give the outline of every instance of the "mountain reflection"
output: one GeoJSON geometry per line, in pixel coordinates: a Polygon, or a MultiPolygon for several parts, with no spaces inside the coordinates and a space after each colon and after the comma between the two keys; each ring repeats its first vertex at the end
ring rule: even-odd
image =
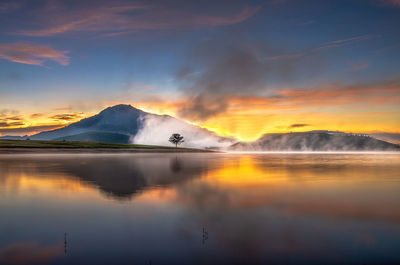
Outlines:
{"type": "Polygon", "coordinates": [[[106,195],[114,199],[123,200],[129,199],[134,195],[146,189],[157,187],[165,187],[180,183],[191,179],[200,177],[205,170],[204,161],[201,157],[196,158],[177,155],[163,154],[152,155],[151,153],[138,156],[134,155],[115,155],[111,156],[103,155],[52,156],[29,156],[0,159],[0,171],[1,175],[0,182],[5,182],[5,178],[12,178],[16,176],[38,174],[43,178],[49,178],[48,173],[52,174],[51,178],[57,175],[67,176],[72,181],[76,179],[97,188],[106,195]]]}

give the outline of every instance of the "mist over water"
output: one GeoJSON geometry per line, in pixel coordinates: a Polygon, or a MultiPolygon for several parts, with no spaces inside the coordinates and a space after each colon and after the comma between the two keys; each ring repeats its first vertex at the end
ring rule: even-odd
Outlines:
{"type": "Polygon", "coordinates": [[[400,243],[400,154],[282,154],[153,154],[0,155],[0,233],[0,264],[19,264],[20,257],[24,257],[24,264],[270,264],[336,264],[340,263],[371,264],[395,264],[400,262],[398,247],[400,243]]]}

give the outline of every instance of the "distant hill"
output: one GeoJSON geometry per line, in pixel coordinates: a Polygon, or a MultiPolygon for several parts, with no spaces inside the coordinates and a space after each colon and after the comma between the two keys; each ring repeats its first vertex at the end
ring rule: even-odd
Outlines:
{"type": "Polygon", "coordinates": [[[6,135],[4,136],[0,136],[0,139],[5,140],[25,140],[29,138],[29,136],[16,136],[10,135],[6,135]]]}
{"type": "Polygon", "coordinates": [[[229,147],[229,150],[238,151],[396,151],[400,151],[400,146],[398,145],[379,140],[367,135],[357,134],[349,134],[341,132],[319,131],[312,131],[310,132],[282,133],[266,134],[257,140],[249,143],[239,142],[229,147]]]}
{"type": "Polygon", "coordinates": [[[231,145],[234,141],[231,139],[221,137],[214,133],[205,129],[167,115],[158,115],[145,112],[130,105],[125,105],[122,104],[107,108],[96,115],[71,124],[62,128],[43,132],[30,136],[31,140],[83,141],[92,142],[121,143],[130,143],[160,145],[171,145],[168,141],[169,137],[172,133],[181,133],[185,138],[185,143],[181,146],[192,147],[219,147],[231,145]]]}

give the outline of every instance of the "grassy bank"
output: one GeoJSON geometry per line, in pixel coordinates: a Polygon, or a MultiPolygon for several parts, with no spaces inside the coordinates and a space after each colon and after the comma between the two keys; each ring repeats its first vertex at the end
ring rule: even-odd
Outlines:
{"type": "Polygon", "coordinates": [[[0,151],[27,150],[39,150],[43,149],[48,150],[89,150],[110,150],[110,151],[114,150],[139,151],[156,151],[179,152],[199,152],[204,150],[189,148],[179,148],[164,146],[129,144],[106,143],[86,142],[64,141],[49,141],[27,140],[0,140],[0,151]]]}

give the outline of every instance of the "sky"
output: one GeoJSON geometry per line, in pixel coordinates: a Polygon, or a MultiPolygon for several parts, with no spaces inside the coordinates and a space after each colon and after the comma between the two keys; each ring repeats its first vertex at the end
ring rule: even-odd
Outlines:
{"type": "Polygon", "coordinates": [[[253,140],[266,133],[318,130],[336,130],[348,132],[376,133],[381,132],[400,133],[400,0],[256,0],[252,1],[226,0],[211,1],[173,0],[132,1],[124,0],[25,0],[15,1],[1,0],[0,5],[0,135],[24,135],[60,127],[97,113],[106,107],[123,103],[157,114],[168,114],[214,131],[224,136],[231,136],[243,140],[253,140]]]}

